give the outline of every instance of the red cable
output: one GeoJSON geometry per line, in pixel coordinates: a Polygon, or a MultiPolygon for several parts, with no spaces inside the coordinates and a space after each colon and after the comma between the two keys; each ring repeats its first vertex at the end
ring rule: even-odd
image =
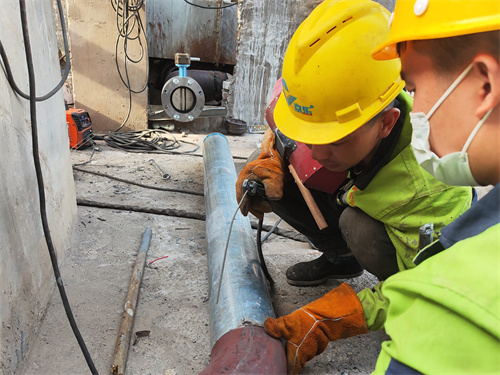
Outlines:
{"type": "Polygon", "coordinates": [[[168,257],[169,256],[162,256],[164,257],[160,257],[153,260],[149,262],[149,265],[153,264],[152,263],[157,261],[168,257]]]}

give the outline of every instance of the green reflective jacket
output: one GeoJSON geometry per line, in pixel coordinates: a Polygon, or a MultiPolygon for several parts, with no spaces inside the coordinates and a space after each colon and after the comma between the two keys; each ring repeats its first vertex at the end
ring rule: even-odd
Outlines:
{"type": "MultiPolygon", "coordinates": [[[[471,187],[454,187],[443,184],[421,168],[416,159],[410,144],[412,132],[409,114],[411,110],[412,100],[407,94],[401,93],[397,98],[402,105],[405,119],[402,131],[389,162],[379,170],[369,183],[366,188],[362,190],[354,186],[347,192],[346,199],[350,206],[359,208],[371,217],[383,223],[390,238],[396,250],[398,264],[400,271],[412,268],[416,265],[412,262],[418,251],[419,229],[424,224],[433,223],[436,239],[439,234],[440,229],[453,221],[470,207],[472,196],[471,187]]],[[[383,328],[386,318],[388,302],[381,291],[382,281],[371,290],[366,288],[357,294],[363,306],[368,327],[371,331],[383,328]]]]}
{"type": "Polygon", "coordinates": [[[386,331],[391,337],[391,341],[384,342],[374,373],[384,374],[392,358],[424,374],[500,374],[500,224],[496,224],[478,235],[459,242],[426,260],[415,268],[392,276],[386,280],[382,289],[391,303],[385,327],[386,331]]]}

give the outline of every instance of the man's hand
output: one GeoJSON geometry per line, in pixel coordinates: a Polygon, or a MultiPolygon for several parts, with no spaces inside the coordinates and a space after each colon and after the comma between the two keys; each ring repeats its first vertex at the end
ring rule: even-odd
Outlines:
{"type": "Polygon", "coordinates": [[[368,331],[361,303],[353,289],[346,282],[317,300],[288,315],[275,319],[268,317],[264,324],[265,331],[273,337],[286,340],[287,364],[289,374],[298,374],[308,361],[325,350],[329,342],[361,334],[367,333],[368,331]]]}
{"type": "MultiPolygon", "coordinates": [[[[262,151],[258,158],[245,166],[240,173],[236,185],[236,195],[238,203],[242,198],[244,193],[242,185],[246,179],[262,182],[265,189],[266,197],[270,200],[278,200],[282,198],[283,194],[283,187],[284,175],[283,160],[277,151],[274,146],[274,132],[269,128],[264,135],[262,142],[262,151]]],[[[266,200],[260,197],[247,195],[242,203],[240,207],[242,214],[246,216],[249,211],[261,220],[264,213],[271,212],[272,208],[271,204],[266,200]]]]}

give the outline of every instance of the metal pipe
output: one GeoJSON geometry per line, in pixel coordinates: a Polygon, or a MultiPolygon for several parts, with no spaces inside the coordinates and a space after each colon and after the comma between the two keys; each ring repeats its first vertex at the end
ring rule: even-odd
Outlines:
{"type": "Polygon", "coordinates": [[[210,329],[212,349],[210,365],[199,374],[237,374],[241,373],[264,374],[286,374],[286,360],[284,348],[280,341],[265,334],[262,327],[265,319],[269,316],[275,316],[263,272],[259,263],[254,239],[249,219],[239,212],[235,217],[228,245],[225,268],[221,286],[219,302],[215,302],[230,222],[238,206],[235,193],[236,173],[233,160],[227,139],[221,134],[213,133],[206,137],[203,143],[204,171],[205,177],[206,230],[208,246],[208,260],[210,297],[210,329]]]}
{"type": "MultiPolygon", "coordinates": [[[[211,316],[211,340],[212,346],[223,335],[232,329],[242,326],[247,323],[253,323],[262,325],[267,316],[275,317],[265,280],[258,259],[252,229],[248,218],[239,213],[235,217],[228,247],[226,262],[218,305],[215,298],[211,298],[210,302],[211,316]]],[[[205,201],[206,209],[206,230],[208,245],[208,259],[209,277],[211,297],[216,297],[222,267],[222,263],[230,222],[238,206],[235,193],[236,173],[233,161],[227,140],[222,134],[214,133],[206,137],[203,144],[205,201]]]]}
{"type": "Polygon", "coordinates": [[[126,301],[125,304],[115,349],[111,371],[112,375],[123,375],[125,372],[132,330],[139,294],[141,281],[142,281],[145,263],[152,235],[152,230],[148,227],[144,232],[142,239],[141,245],[136,258],[136,262],[133,269],[126,301]]]}

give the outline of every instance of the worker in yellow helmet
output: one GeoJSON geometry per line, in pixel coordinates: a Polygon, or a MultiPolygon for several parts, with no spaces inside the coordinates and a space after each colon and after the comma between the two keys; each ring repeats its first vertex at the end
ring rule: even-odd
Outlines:
{"type": "Polygon", "coordinates": [[[500,0],[397,0],[390,34],[385,42],[375,49],[374,57],[378,59],[402,58],[402,73],[408,90],[414,92],[415,143],[419,152],[428,156],[423,162],[424,167],[443,181],[451,179],[464,185],[475,184],[495,186],[457,220],[443,228],[439,240],[421,251],[415,259],[417,267],[388,279],[381,290],[390,301],[385,328],[392,340],[384,343],[374,373],[500,374],[500,109],[500,0]]]}
{"type": "Polygon", "coordinates": [[[243,197],[243,182],[248,179],[262,181],[268,200],[246,197],[241,206],[244,214],[249,211],[259,216],[272,210],[306,236],[323,254],[319,259],[294,265],[286,271],[287,281],[293,285],[316,285],[330,278],[344,279],[357,276],[365,269],[377,276],[380,282],[372,288],[365,289],[357,293],[346,283],[298,310],[277,319],[267,318],[265,330],[272,336],[286,340],[289,373],[298,373],[310,359],[324,351],[328,342],[384,328],[389,301],[381,291],[384,281],[399,272],[415,267],[413,260],[419,249],[419,228],[432,222],[436,233],[469,208],[473,196],[471,187],[456,187],[443,184],[420,167],[411,146],[412,130],[410,119],[412,99],[403,89],[404,83],[400,78],[400,60],[375,61],[370,52],[388,37],[390,13],[378,3],[367,0],[326,0],[320,4],[298,28],[289,44],[283,63],[283,92],[276,106],[274,119],[280,131],[293,140],[307,144],[313,158],[330,171],[349,171],[348,180],[333,194],[310,190],[328,224],[327,228],[319,230],[293,180],[289,181],[284,172],[286,162],[274,146],[274,134],[269,130],[264,137],[259,158],[247,164],[240,173],[236,186],[238,200],[243,197]]]}

